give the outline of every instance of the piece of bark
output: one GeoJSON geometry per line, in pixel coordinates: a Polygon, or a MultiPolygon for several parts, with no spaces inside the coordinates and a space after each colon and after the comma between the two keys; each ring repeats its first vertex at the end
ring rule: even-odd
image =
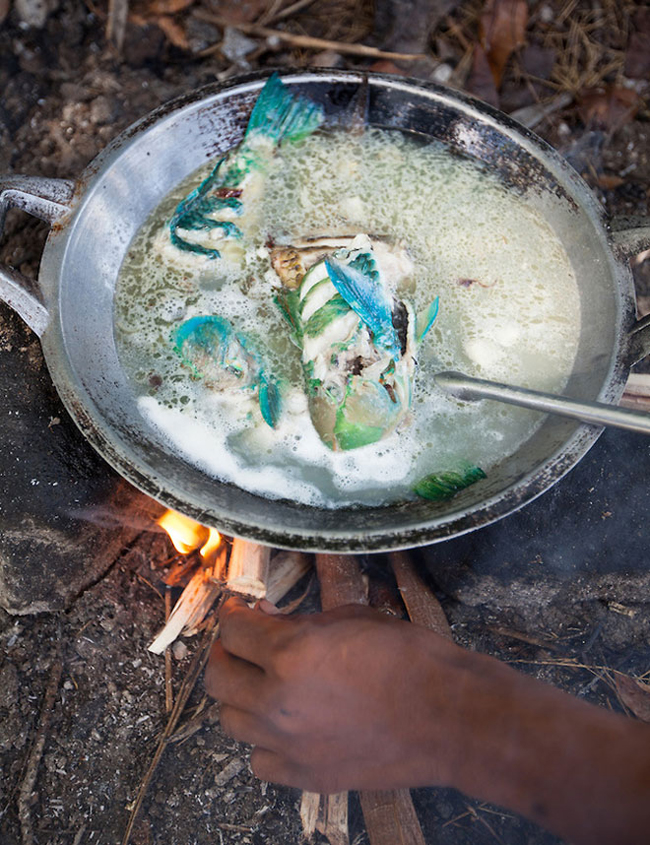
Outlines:
{"type": "Polygon", "coordinates": [[[325,611],[344,605],[351,604],[367,605],[368,601],[368,593],[366,580],[362,574],[356,557],[347,555],[316,554],[316,567],[321,589],[321,607],[325,611]]]}
{"type": "MultiPolygon", "coordinates": [[[[396,843],[409,843],[409,845],[426,845],[408,789],[393,791],[366,791],[359,793],[370,845],[396,845],[396,843]]],[[[318,554],[316,558],[316,566],[321,588],[321,605],[325,611],[342,605],[351,604],[367,605],[368,601],[368,592],[366,580],[361,572],[358,560],[355,556],[318,554]]],[[[345,801],[343,792],[339,798],[341,802],[345,801]]]]}
{"type": "Polygon", "coordinates": [[[300,815],[304,834],[307,841],[312,842],[317,831],[324,836],[331,845],[349,845],[348,814],[348,792],[326,795],[303,791],[300,807],[300,815]]]}
{"type": "Polygon", "coordinates": [[[266,546],[239,538],[235,538],[232,545],[226,586],[228,590],[256,599],[265,597],[267,590],[267,582],[271,548],[266,546]]]}
{"type": "Polygon", "coordinates": [[[417,572],[409,555],[405,552],[392,552],[389,557],[405,605],[411,621],[428,628],[449,639],[453,638],[451,628],[440,603],[432,592],[422,581],[417,572]]]}

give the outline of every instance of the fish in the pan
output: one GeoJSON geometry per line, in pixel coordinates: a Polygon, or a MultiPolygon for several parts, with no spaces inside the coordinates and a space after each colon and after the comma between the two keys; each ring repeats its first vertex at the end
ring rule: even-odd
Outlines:
{"type": "MultiPolygon", "coordinates": [[[[292,336],[302,353],[302,363],[311,419],[322,441],[333,450],[349,450],[377,442],[392,433],[410,412],[416,363],[415,352],[433,324],[438,308],[437,298],[417,317],[410,304],[393,295],[378,257],[381,250],[366,234],[356,235],[346,246],[334,247],[334,239],[321,247],[326,253],[312,264],[304,271],[305,253],[294,247],[286,247],[272,256],[274,268],[284,282],[275,298],[291,328],[292,336]]],[[[402,268],[408,266],[405,254],[401,259],[402,268]]],[[[393,262],[400,265],[400,259],[393,253],[393,262]]]]}
{"type": "Polygon", "coordinates": [[[280,144],[289,141],[297,141],[311,134],[323,123],[324,117],[322,107],[291,91],[274,73],[262,89],[253,109],[242,141],[217,162],[209,176],[194,190],[179,203],[169,223],[169,237],[172,245],[179,250],[212,259],[220,257],[225,242],[241,240],[256,218],[256,202],[263,190],[266,172],[280,144]]]}
{"type": "Polygon", "coordinates": [[[243,396],[256,397],[263,420],[274,429],[279,421],[281,410],[280,390],[278,382],[270,371],[260,344],[244,332],[237,331],[229,320],[217,315],[192,317],[175,329],[172,335],[173,348],[185,365],[191,369],[195,377],[203,379],[207,387],[230,395],[239,390],[243,396]]]}

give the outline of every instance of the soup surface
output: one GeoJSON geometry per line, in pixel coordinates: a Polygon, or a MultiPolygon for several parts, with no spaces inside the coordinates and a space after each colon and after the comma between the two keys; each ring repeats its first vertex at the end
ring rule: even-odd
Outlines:
{"type": "Polygon", "coordinates": [[[163,435],[171,448],[210,475],[261,495],[326,507],[386,503],[413,497],[412,487],[422,477],[470,463],[488,471],[530,437],[544,419],[538,414],[493,402],[461,403],[439,389],[432,378],[437,370],[455,369],[470,375],[561,393],[572,369],[580,330],[580,304],[574,273],[564,249],[540,213],[471,160],[460,158],[438,144],[423,145],[398,132],[371,129],[360,135],[321,131],[296,144],[284,145],[275,157],[244,240],[225,244],[220,260],[181,251],[171,245],[167,223],[177,204],[210,170],[199,171],[167,197],[145,223],[131,245],[120,272],[115,301],[115,333],[121,360],[137,394],[140,411],[163,435]],[[299,349],[294,345],[273,296],[280,283],[270,264],[268,242],[291,244],[306,237],[362,232],[405,246],[413,266],[394,294],[420,311],[438,295],[440,306],[436,321],[418,350],[412,411],[398,430],[379,442],[347,451],[332,451],[322,443],[309,418],[299,349]],[[269,367],[284,386],[280,422],[274,430],[263,421],[253,397],[244,391],[216,392],[185,365],[173,350],[172,332],[184,321],[199,315],[220,315],[263,347],[269,367]]]}

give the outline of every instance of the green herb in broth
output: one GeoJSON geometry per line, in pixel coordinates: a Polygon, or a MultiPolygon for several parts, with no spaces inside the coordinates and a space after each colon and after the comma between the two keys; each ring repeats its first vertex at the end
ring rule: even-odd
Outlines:
{"type": "Polygon", "coordinates": [[[542,215],[523,198],[509,194],[498,181],[440,146],[415,143],[396,131],[370,130],[360,137],[341,132],[320,132],[279,151],[268,170],[264,193],[259,201],[258,228],[241,258],[215,261],[185,254],[181,263],[169,250],[165,223],[181,198],[207,175],[205,170],[196,174],[157,209],[136,237],[122,268],[116,296],[116,335],[122,361],[140,396],[141,411],[167,435],[171,447],[209,473],[257,493],[330,507],[382,503],[413,497],[412,488],[425,476],[456,470],[460,461],[488,470],[527,440],[539,425],[540,415],[491,403],[462,404],[437,389],[432,376],[438,366],[540,389],[560,391],[568,378],[575,355],[580,315],[577,287],[569,259],[542,215]],[[353,234],[359,232],[401,247],[408,253],[413,270],[400,278],[393,294],[421,313],[439,296],[440,311],[417,355],[418,366],[411,411],[388,438],[350,451],[332,452],[322,442],[310,422],[299,348],[291,341],[289,327],[273,300],[280,285],[270,266],[269,238],[277,245],[290,245],[309,236],[353,234]],[[284,410],[275,430],[264,424],[255,397],[216,395],[194,378],[171,349],[173,329],[196,316],[217,314],[241,331],[264,339],[270,371],[288,387],[284,410]]]}

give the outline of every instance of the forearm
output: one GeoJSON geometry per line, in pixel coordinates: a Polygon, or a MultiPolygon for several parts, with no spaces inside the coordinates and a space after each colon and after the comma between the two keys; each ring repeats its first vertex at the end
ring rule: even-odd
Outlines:
{"type": "Polygon", "coordinates": [[[464,752],[450,773],[452,785],[473,796],[514,810],[573,842],[588,845],[640,843],[650,827],[650,727],[583,702],[550,686],[526,677],[494,660],[468,653],[464,670],[467,674],[455,724],[459,736],[449,736],[464,752]]]}

